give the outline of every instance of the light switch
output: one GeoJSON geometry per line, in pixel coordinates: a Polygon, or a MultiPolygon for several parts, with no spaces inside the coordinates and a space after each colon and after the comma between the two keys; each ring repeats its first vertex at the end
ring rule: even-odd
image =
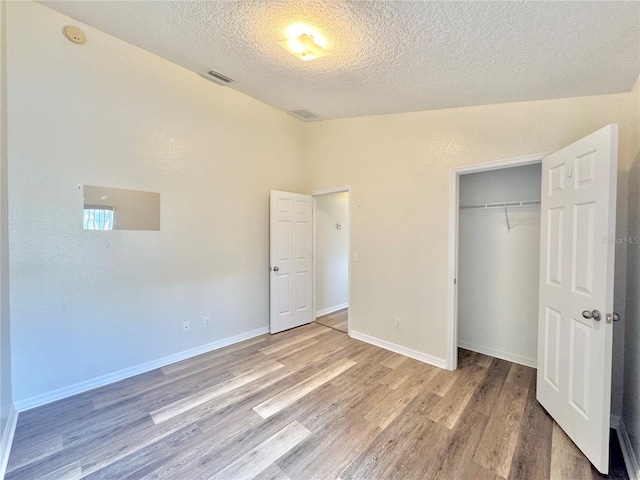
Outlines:
{"type": "Polygon", "coordinates": [[[358,261],[358,253],[353,253],[352,256],[353,261],[356,262],[358,261]]]}

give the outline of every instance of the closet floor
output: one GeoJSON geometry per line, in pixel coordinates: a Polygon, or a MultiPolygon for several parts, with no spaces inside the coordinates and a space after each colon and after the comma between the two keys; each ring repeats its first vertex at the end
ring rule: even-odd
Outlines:
{"type": "MultiPolygon", "coordinates": [[[[535,370],[468,351],[460,351],[459,369],[452,373],[353,339],[337,331],[314,323],[276,335],[265,335],[32,410],[20,413],[6,480],[78,478],[107,479],[287,479],[519,479],[573,479],[602,478],[535,400],[535,370]]],[[[613,466],[613,478],[625,478],[624,467],[613,466]]]]}

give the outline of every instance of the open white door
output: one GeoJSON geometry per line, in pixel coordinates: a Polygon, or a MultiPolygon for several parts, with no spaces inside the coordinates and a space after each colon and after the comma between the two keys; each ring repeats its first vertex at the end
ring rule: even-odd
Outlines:
{"type": "Polygon", "coordinates": [[[542,166],[540,290],[538,345],[537,399],[600,472],[608,473],[611,384],[614,253],[618,132],[617,125],[610,125],[543,159],[542,166]]]}
{"type": "Polygon", "coordinates": [[[271,191],[270,202],[270,333],[275,333],[313,322],[312,293],[312,196],[280,191],[271,191]]]}

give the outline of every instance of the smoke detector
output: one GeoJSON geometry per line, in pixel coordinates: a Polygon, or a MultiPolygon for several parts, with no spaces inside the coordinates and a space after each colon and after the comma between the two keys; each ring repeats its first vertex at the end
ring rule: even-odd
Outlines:
{"type": "Polygon", "coordinates": [[[67,38],[74,43],[79,44],[83,44],[86,42],[86,38],[84,32],[77,27],[73,26],[64,26],[64,33],[67,38]]]}

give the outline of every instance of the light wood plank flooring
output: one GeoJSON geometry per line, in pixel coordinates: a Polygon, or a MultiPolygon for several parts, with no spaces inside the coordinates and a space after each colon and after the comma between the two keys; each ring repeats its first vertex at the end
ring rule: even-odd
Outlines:
{"type": "MultiPolygon", "coordinates": [[[[457,372],[448,372],[353,339],[333,329],[313,323],[275,336],[266,335],[20,414],[14,443],[9,460],[7,479],[181,479],[343,479],[565,479],[602,478],[535,401],[535,370],[462,350],[457,372]]],[[[615,474],[624,479],[624,467],[615,474]]]]}
{"type": "Polygon", "coordinates": [[[348,309],[347,308],[319,317],[315,321],[315,323],[337,330],[344,333],[348,333],[347,319],[347,315],[348,309]]]}

